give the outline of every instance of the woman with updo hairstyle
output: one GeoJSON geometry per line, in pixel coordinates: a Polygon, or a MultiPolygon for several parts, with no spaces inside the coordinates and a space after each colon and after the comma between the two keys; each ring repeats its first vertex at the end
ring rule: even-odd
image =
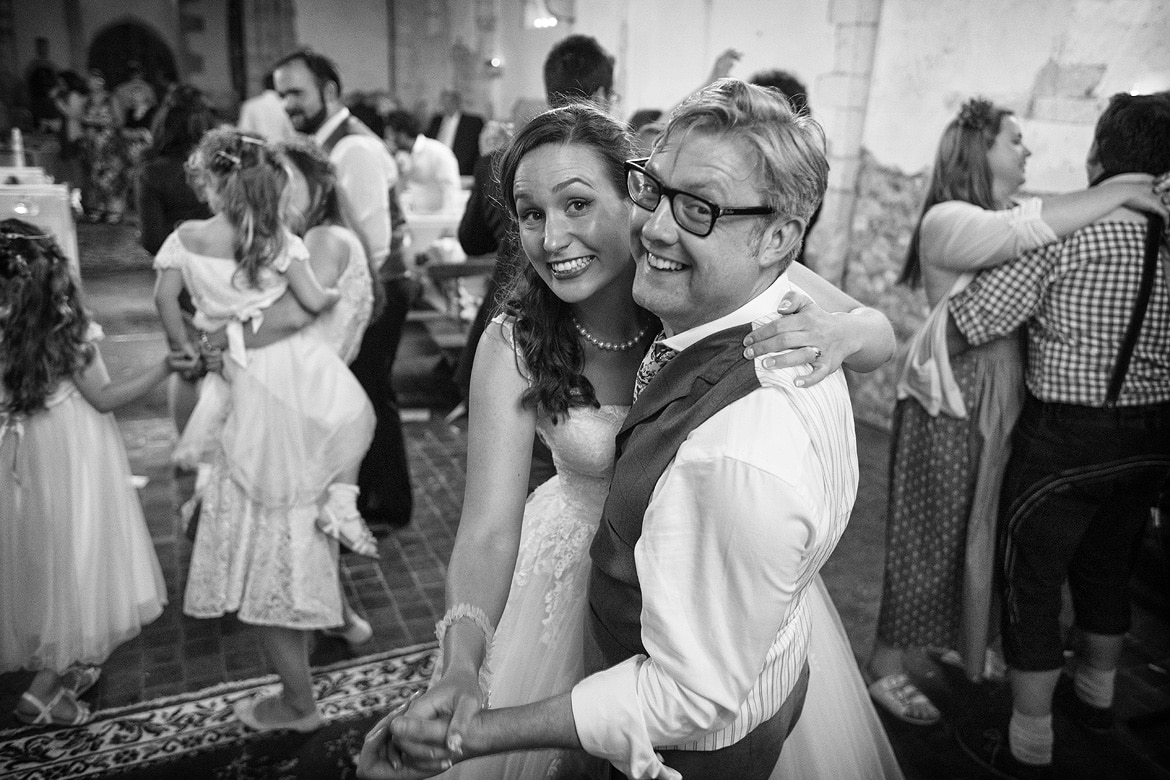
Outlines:
{"type": "Polygon", "coordinates": [[[920,220],[913,233],[900,281],[923,290],[931,312],[900,358],[893,424],[884,588],[875,645],[868,663],[871,696],[899,720],[924,726],[939,722],[940,712],[910,679],[903,654],[911,648],[929,648],[941,652],[941,660],[961,666],[972,681],[1003,676],[1003,661],[989,650],[997,508],[1012,429],[1024,399],[1022,342],[1014,335],[950,358],[946,349],[947,300],[966,286],[978,271],[1007,262],[1023,252],[1060,239],[1127,203],[1146,203],[1151,196],[1148,184],[1109,184],[1074,193],[1043,198],[1020,196],[1028,156],[1019,120],[1011,110],[977,97],[964,103],[941,137],[920,220]]]}

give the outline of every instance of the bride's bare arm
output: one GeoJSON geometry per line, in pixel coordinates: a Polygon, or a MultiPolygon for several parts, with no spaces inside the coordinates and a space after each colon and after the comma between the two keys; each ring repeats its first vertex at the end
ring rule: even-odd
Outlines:
{"type": "MultiPolygon", "coordinates": [[[[499,323],[490,323],[479,343],[472,373],[466,487],[459,529],[447,571],[447,609],[467,607],[481,610],[492,628],[497,625],[507,599],[518,552],[536,418],[535,411],[522,407],[519,400],[528,383],[518,368],[516,356],[499,323]]],[[[474,620],[461,619],[453,622],[444,634],[443,678],[411,711],[450,711],[462,696],[478,696],[477,678],[487,650],[486,636],[474,620]]]]}
{"type": "Polygon", "coordinates": [[[788,303],[788,308],[781,311],[781,316],[758,327],[745,338],[745,358],[788,350],[786,354],[772,356],[765,360],[782,367],[811,363],[814,371],[800,380],[804,386],[814,385],[844,365],[854,371],[865,372],[874,370],[893,356],[896,345],[892,324],[880,311],[865,306],[806,267],[795,263],[788,270],[790,280],[808,294],[788,293],[781,304],[788,303]]]}

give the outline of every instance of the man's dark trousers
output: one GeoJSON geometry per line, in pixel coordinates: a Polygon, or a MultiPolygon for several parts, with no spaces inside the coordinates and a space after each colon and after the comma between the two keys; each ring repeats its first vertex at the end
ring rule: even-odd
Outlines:
{"type": "Polygon", "coordinates": [[[365,520],[374,525],[385,524],[400,528],[410,522],[412,509],[412,493],[402,425],[397,402],[391,381],[392,370],[412,297],[412,282],[405,276],[384,282],[385,306],[380,316],[368,325],[357,356],[350,367],[370,399],[375,411],[376,425],[373,440],[362,462],[358,479],[360,494],[358,508],[365,520]]]}

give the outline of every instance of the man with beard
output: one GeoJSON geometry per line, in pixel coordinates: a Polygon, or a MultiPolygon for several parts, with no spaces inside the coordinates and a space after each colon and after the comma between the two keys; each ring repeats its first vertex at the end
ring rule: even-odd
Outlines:
{"type": "Polygon", "coordinates": [[[341,103],[342,86],[336,65],[325,56],[309,50],[298,50],[278,61],[273,69],[274,85],[296,130],[310,136],[327,152],[337,171],[338,188],[351,212],[349,225],[358,235],[367,250],[384,291],[385,305],[380,315],[370,322],[351,368],[373,403],[378,418],[373,442],[362,464],[359,479],[361,514],[371,526],[403,527],[410,521],[412,497],[401,423],[390,377],[412,294],[402,247],[404,221],[397,203],[398,168],[383,142],[341,103]]]}

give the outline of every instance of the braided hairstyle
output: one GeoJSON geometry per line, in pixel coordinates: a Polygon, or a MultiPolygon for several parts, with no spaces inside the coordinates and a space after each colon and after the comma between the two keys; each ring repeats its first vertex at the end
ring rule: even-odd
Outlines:
{"type": "Polygon", "coordinates": [[[62,379],[87,366],[95,354],[94,346],[86,339],[90,321],[82,303],[80,289],[69,262],[55,239],[42,229],[17,219],[0,221],[0,380],[8,397],[0,411],[16,414],[30,414],[43,408],[46,400],[62,379]]]}
{"type": "Polygon", "coordinates": [[[261,271],[283,251],[288,231],[283,222],[289,176],[283,157],[261,138],[227,127],[209,130],[187,162],[188,174],[197,191],[207,190],[212,194],[212,210],[223,214],[235,230],[235,258],[249,285],[259,288],[261,271]]]}

